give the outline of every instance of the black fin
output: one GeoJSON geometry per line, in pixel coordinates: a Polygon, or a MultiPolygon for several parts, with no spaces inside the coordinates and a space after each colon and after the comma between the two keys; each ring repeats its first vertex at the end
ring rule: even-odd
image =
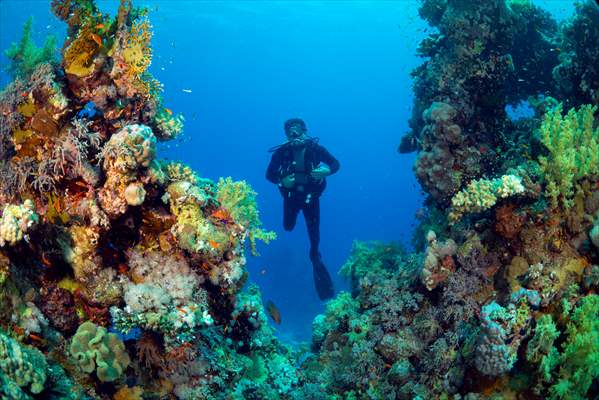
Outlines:
{"type": "Polygon", "coordinates": [[[334,296],[334,288],[332,280],[325,266],[320,259],[319,257],[312,260],[314,282],[317,293],[319,297],[322,301],[330,299],[334,296]]]}

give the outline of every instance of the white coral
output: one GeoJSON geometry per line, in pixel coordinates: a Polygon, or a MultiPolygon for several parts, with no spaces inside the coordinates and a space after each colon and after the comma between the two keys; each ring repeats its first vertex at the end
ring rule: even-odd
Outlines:
{"type": "Polygon", "coordinates": [[[4,209],[0,223],[0,246],[10,245],[14,245],[22,239],[28,239],[27,232],[38,222],[39,218],[35,211],[35,205],[31,200],[27,199],[22,205],[7,205],[4,209]]]}

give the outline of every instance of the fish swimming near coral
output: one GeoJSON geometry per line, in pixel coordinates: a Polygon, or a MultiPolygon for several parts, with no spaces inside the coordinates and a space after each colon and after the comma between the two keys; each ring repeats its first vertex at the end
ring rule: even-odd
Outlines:
{"type": "Polygon", "coordinates": [[[92,33],[91,32],[90,36],[95,43],[98,44],[99,47],[102,47],[103,44],[102,39],[99,35],[92,33]]]}
{"type": "Polygon", "coordinates": [[[270,300],[268,300],[266,304],[265,308],[268,314],[276,324],[280,324],[282,320],[280,312],[275,304],[270,300]]]}

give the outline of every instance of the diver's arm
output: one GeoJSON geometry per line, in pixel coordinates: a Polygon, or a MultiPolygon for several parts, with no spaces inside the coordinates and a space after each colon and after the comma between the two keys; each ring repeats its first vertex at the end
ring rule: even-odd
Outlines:
{"type": "Polygon", "coordinates": [[[275,184],[279,184],[281,180],[280,172],[279,171],[282,165],[281,160],[279,153],[275,152],[272,156],[268,167],[266,173],[266,179],[271,182],[275,184]]]}
{"type": "Polygon", "coordinates": [[[340,168],[340,164],[338,160],[325,148],[323,146],[319,146],[319,160],[324,163],[328,166],[330,170],[330,174],[332,174],[336,173],[339,169],[340,168]]]}

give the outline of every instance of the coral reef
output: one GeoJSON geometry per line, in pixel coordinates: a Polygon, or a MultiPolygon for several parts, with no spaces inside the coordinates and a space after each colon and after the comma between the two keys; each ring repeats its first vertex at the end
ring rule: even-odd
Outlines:
{"type": "Polygon", "coordinates": [[[15,399],[376,399],[582,399],[599,397],[599,295],[599,181],[597,101],[598,10],[589,2],[579,4],[573,17],[559,24],[532,2],[512,0],[422,0],[419,13],[434,28],[417,49],[425,62],[413,71],[415,94],[410,130],[401,140],[401,152],[419,151],[413,170],[427,195],[411,253],[396,243],[356,242],[341,272],[351,287],[326,304],[326,311],[314,319],[311,345],[292,348],[280,342],[269,325],[257,287],[247,284],[246,247],[256,255],[256,240],[267,242],[275,236],[261,227],[255,193],[247,182],[224,177],[215,182],[200,176],[182,162],[160,160],[157,143],[175,138],[183,130],[183,118],[165,107],[160,84],[150,75],[152,29],[145,11],[121,0],[116,17],[101,13],[93,0],[52,0],[52,11],[69,26],[60,64],[31,43],[31,24],[26,25],[23,40],[9,51],[14,79],[0,94],[0,390],[0,397],[15,399]],[[521,103],[531,106],[532,114],[513,121],[505,110],[521,103]]]}
{"type": "Polygon", "coordinates": [[[596,360],[599,307],[597,303],[599,176],[597,168],[596,65],[599,43],[594,40],[599,10],[592,2],[579,2],[574,16],[559,24],[547,13],[529,1],[483,1],[423,0],[418,13],[434,28],[417,50],[425,62],[413,71],[415,94],[411,130],[401,140],[399,152],[419,151],[413,169],[427,196],[414,240],[416,254],[385,252],[385,244],[355,244],[342,272],[351,284],[351,293],[342,293],[328,304],[326,312],[313,320],[312,354],[301,364],[308,380],[301,393],[308,398],[421,399],[590,399],[599,396],[596,360]],[[528,104],[535,113],[513,121],[505,110],[520,103],[528,104]],[[326,395],[312,395],[318,389],[326,395]]]}
{"type": "Polygon", "coordinates": [[[101,13],[93,0],[53,0],[52,11],[69,25],[59,64],[53,58],[51,38],[41,50],[31,42],[31,21],[26,24],[22,41],[8,50],[14,80],[0,94],[0,206],[0,397],[13,399],[204,398],[288,398],[302,382],[296,366],[298,353],[278,341],[268,324],[257,288],[246,287],[245,248],[256,254],[257,239],[267,242],[275,235],[261,228],[255,193],[248,183],[227,178],[216,182],[200,177],[185,164],[157,159],[157,143],[175,138],[183,129],[183,115],[173,115],[161,96],[162,87],[150,74],[152,29],[145,10],[134,8],[129,0],[121,0],[116,17],[101,13]]]}

